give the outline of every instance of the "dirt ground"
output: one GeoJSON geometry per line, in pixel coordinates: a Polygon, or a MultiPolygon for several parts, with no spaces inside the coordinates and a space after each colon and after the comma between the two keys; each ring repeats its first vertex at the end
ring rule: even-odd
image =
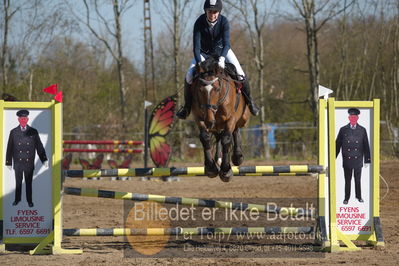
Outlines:
{"type": "MultiPolygon", "coordinates": [[[[275,258],[235,258],[234,252],[221,258],[149,258],[127,257],[125,251],[131,249],[129,244],[124,237],[64,237],[63,248],[83,248],[83,255],[31,256],[21,251],[9,251],[5,254],[0,256],[0,265],[128,265],[143,264],[150,265],[179,264],[183,265],[204,264],[239,264],[249,265],[264,264],[279,265],[294,264],[298,265],[319,264],[333,265],[338,264],[397,265],[399,260],[399,213],[396,209],[399,201],[399,161],[384,161],[381,165],[381,175],[386,181],[390,188],[381,180],[380,186],[381,198],[381,217],[386,247],[379,250],[368,246],[357,252],[327,253],[311,252],[316,253],[316,257],[312,258],[311,253],[304,258],[289,258],[282,256],[275,258]]],[[[234,177],[230,183],[224,183],[217,179],[211,179],[204,177],[182,177],[180,182],[141,181],[137,176],[129,181],[112,181],[108,179],[97,181],[91,181],[75,179],[67,179],[64,186],[92,188],[118,191],[198,198],[233,198],[237,201],[250,198],[288,198],[296,199],[317,197],[317,185],[315,177],[307,176],[305,177],[234,177]]],[[[124,227],[124,208],[123,201],[110,199],[79,197],[66,194],[63,199],[64,213],[64,228],[101,228],[124,227]]],[[[184,245],[184,241],[172,241],[172,245],[168,248],[172,253],[184,245]]],[[[248,162],[244,165],[266,165],[271,163],[248,162]]]]}

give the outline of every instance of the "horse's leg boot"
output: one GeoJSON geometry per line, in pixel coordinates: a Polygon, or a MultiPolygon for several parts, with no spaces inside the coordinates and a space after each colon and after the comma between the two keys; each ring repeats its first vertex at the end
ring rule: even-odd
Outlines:
{"type": "Polygon", "coordinates": [[[186,82],[188,81],[185,81],[184,89],[184,93],[185,103],[176,114],[176,116],[180,119],[186,119],[189,115],[191,110],[192,102],[192,96],[190,86],[191,85],[186,82]]]}
{"type": "Polygon", "coordinates": [[[253,101],[251,95],[250,90],[250,86],[247,78],[242,82],[243,84],[242,90],[245,100],[245,101],[249,108],[252,115],[256,116],[258,115],[260,110],[259,109],[253,101]]]}

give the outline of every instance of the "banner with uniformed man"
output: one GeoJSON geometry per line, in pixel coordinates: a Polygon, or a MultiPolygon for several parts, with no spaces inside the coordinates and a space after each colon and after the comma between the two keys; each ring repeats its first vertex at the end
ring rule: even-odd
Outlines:
{"type": "Polygon", "coordinates": [[[53,153],[52,140],[52,109],[41,109],[24,107],[26,108],[9,108],[3,109],[3,130],[2,134],[3,148],[3,172],[2,176],[3,196],[2,201],[4,213],[3,222],[3,236],[6,238],[39,238],[47,236],[52,230],[52,175],[50,167],[53,153]]]}

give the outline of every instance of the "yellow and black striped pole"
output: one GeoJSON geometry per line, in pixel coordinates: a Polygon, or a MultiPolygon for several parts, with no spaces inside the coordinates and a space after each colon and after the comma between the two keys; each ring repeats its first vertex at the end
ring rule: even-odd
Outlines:
{"type": "Polygon", "coordinates": [[[212,228],[206,227],[186,228],[176,227],[174,228],[104,228],[82,229],[63,229],[63,235],[66,236],[129,236],[133,235],[142,236],[177,235],[210,235],[214,234],[237,235],[260,234],[270,235],[279,234],[310,234],[316,231],[314,227],[228,227],[212,228]]]}
{"type": "MultiPolygon", "coordinates": [[[[264,174],[246,174],[243,176],[303,176],[315,176],[318,174],[312,173],[274,173],[276,174],[270,173],[272,174],[266,173],[262,173],[264,174]]],[[[116,177],[111,177],[113,181],[114,180],[123,180],[121,181],[131,180],[131,177],[129,176],[121,176],[123,177],[118,176],[116,177]]],[[[83,177],[83,180],[91,180],[89,181],[103,180],[103,177],[83,177]]]]}
{"type": "MultiPolygon", "coordinates": [[[[187,167],[179,168],[173,167],[171,168],[142,168],[120,169],[109,169],[87,170],[66,170],[64,173],[66,177],[78,178],[87,177],[112,177],[119,176],[117,177],[128,176],[132,177],[135,176],[151,176],[155,177],[178,176],[205,176],[204,167],[187,167]]],[[[326,170],[323,166],[317,165],[288,165],[286,166],[248,166],[232,167],[233,173],[236,176],[255,175],[259,176],[272,174],[276,175],[295,174],[313,174],[322,173],[326,170]]]]}
{"type": "Polygon", "coordinates": [[[216,208],[232,209],[246,211],[257,210],[258,212],[279,214],[284,215],[297,216],[314,217],[314,209],[309,209],[290,207],[278,207],[273,204],[268,205],[254,204],[229,202],[206,199],[189,198],[181,197],[173,197],[158,195],[124,192],[120,192],[87,188],[82,188],[64,187],[64,194],[80,196],[116,199],[139,201],[148,201],[169,204],[176,204],[194,206],[216,208]]]}

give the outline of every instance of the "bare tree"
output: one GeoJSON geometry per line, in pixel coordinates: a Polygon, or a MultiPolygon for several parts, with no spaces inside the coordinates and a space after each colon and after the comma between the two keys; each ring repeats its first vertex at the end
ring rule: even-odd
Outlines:
{"type": "Polygon", "coordinates": [[[55,38],[61,37],[63,33],[67,32],[73,24],[66,17],[59,7],[59,3],[48,3],[44,0],[26,0],[14,1],[4,0],[2,5],[3,25],[3,34],[1,60],[1,70],[3,78],[3,88],[5,92],[11,86],[19,86],[25,80],[29,78],[32,81],[28,93],[28,99],[32,101],[33,74],[32,65],[37,57],[51,45],[55,38]],[[13,61],[12,65],[14,70],[11,75],[10,69],[11,65],[9,61],[13,61]]]}
{"type": "Polygon", "coordinates": [[[337,0],[292,0],[293,5],[302,19],[304,24],[304,30],[306,35],[307,53],[308,69],[310,88],[310,95],[308,100],[313,114],[313,121],[314,125],[317,125],[318,117],[318,87],[320,79],[319,73],[320,71],[320,59],[318,43],[318,33],[327,22],[332,19],[345,10],[354,3],[354,0],[349,2],[345,1],[344,6],[341,8],[341,1],[337,0]]]}
{"type": "Polygon", "coordinates": [[[8,86],[8,69],[9,65],[8,60],[8,38],[10,23],[10,21],[14,15],[20,8],[19,6],[12,10],[11,11],[10,0],[3,0],[2,10],[3,20],[3,39],[1,53],[1,69],[3,80],[3,92],[7,92],[8,86]]]}
{"type": "MultiPolygon", "coordinates": [[[[338,84],[335,92],[335,96],[338,98],[340,96],[341,92],[341,87],[345,87],[346,89],[346,82],[348,79],[348,70],[350,67],[349,47],[348,24],[348,14],[347,9],[343,11],[342,21],[339,22],[340,26],[339,38],[337,43],[339,47],[338,48],[340,51],[340,71],[338,80],[338,84]]],[[[348,0],[344,0],[345,2],[348,0]]]]}
{"type": "MultiPolygon", "coordinates": [[[[398,15],[399,9],[399,5],[398,1],[385,0],[380,2],[380,15],[382,19],[393,10],[396,10],[396,15],[390,20],[384,21],[386,20],[381,19],[381,24],[378,29],[381,36],[386,38],[379,38],[378,47],[378,59],[380,59],[376,68],[377,76],[382,75],[379,85],[382,94],[377,96],[381,97],[383,107],[381,113],[386,123],[389,138],[392,142],[391,148],[393,155],[398,156],[399,154],[398,134],[399,110],[399,95],[398,93],[399,77],[399,19],[398,15]],[[383,58],[383,53],[390,50],[390,59],[387,63],[383,58]]],[[[372,86],[370,90],[374,89],[374,85],[377,78],[373,78],[372,86]]],[[[379,93],[375,90],[375,94],[379,93]]]]}
{"type": "Polygon", "coordinates": [[[172,37],[172,44],[173,50],[172,54],[173,62],[173,76],[175,91],[177,91],[181,88],[182,84],[182,79],[183,75],[182,70],[182,64],[184,57],[184,48],[187,44],[182,42],[183,37],[185,33],[190,25],[184,22],[188,20],[188,16],[191,15],[193,6],[195,3],[191,0],[160,0],[161,4],[157,8],[157,12],[162,15],[162,19],[165,23],[165,26],[168,32],[172,37]]]}
{"type": "MultiPolygon", "coordinates": [[[[184,43],[183,39],[187,30],[191,25],[184,23],[192,13],[193,6],[196,4],[191,0],[160,0],[161,4],[157,7],[157,12],[161,14],[162,18],[167,29],[167,34],[172,36],[172,50],[172,54],[168,51],[165,52],[165,56],[173,57],[173,77],[174,89],[172,93],[175,93],[179,91],[183,84],[182,80],[184,79],[183,64],[185,64],[185,52],[188,42],[184,43]]],[[[179,130],[180,151],[180,155],[184,154],[184,150],[186,149],[185,143],[183,139],[182,121],[179,120],[178,126],[179,130]]],[[[179,102],[181,102],[183,97],[182,92],[179,95],[179,102]]]]}
{"type": "Polygon", "coordinates": [[[121,21],[123,16],[133,5],[134,0],[112,0],[113,19],[108,19],[106,15],[101,12],[104,10],[102,1],[98,0],[83,0],[85,12],[84,19],[75,14],[75,15],[104,46],[105,46],[115,62],[117,67],[118,82],[119,88],[119,101],[122,124],[122,129],[126,129],[126,107],[127,103],[126,98],[128,88],[125,83],[124,64],[123,50],[122,29],[121,21]],[[101,29],[96,29],[94,25],[93,27],[94,21],[101,25],[101,29]],[[100,31],[104,29],[104,33],[100,31]]]}
{"type": "MultiPolygon", "coordinates": [[[[336,53],[329,54],[330,60],[329,64],[339,63],[338,73],[327,67],[324,67],[324,73],[328,76],[333,76],[331,80],[336,81],[335,90],[335,97],[344,100],[352,100],[358,98],[371,100],[378,92],[376,88],[380,73],[381,62],[386,52],[386,44],[391,37],[390,33],[392,25],[384,21],[384,13],[390,13],[390,11],[395,9],[389,6],[392,0],[378,1],[369,1],[355,2],[350,9],[344,10],[341,17],[335,21],[335,25],[331,26],[328,34],[336,40],[333,45],[336,53]],[[333,31],[336,24],[338,31],[333,31]]],[[[349,0],[344,1],[346,4],[349,0]]]]}
{"type": "Polygon", "coordinates": [[[262,101],[260,122],[262,126],[262,142],[264,149],[264,156],[268,159],[270,155],[267,138],[267,129],[265,125],[266,119],[266,115],[265,106],[267,106],[264,101],[268,99],[265,96],[265,92],[264,71],[265,67],[264,54],[264,33],[267,20],[271,13],[267,11],[272,9],[276,2],[275,0],[271,1],[261,0],[237,0],[239,1],[226,0],[225,2],[231,6],[237,11],[238,11],[247,29],[250,38],[252,55],[255,65],[257,74],[256,83],[256,88],[259,89],[260,94],[260,98],[262,101]],[[270,5],[266,6],[268,2],[270,5]]]}

